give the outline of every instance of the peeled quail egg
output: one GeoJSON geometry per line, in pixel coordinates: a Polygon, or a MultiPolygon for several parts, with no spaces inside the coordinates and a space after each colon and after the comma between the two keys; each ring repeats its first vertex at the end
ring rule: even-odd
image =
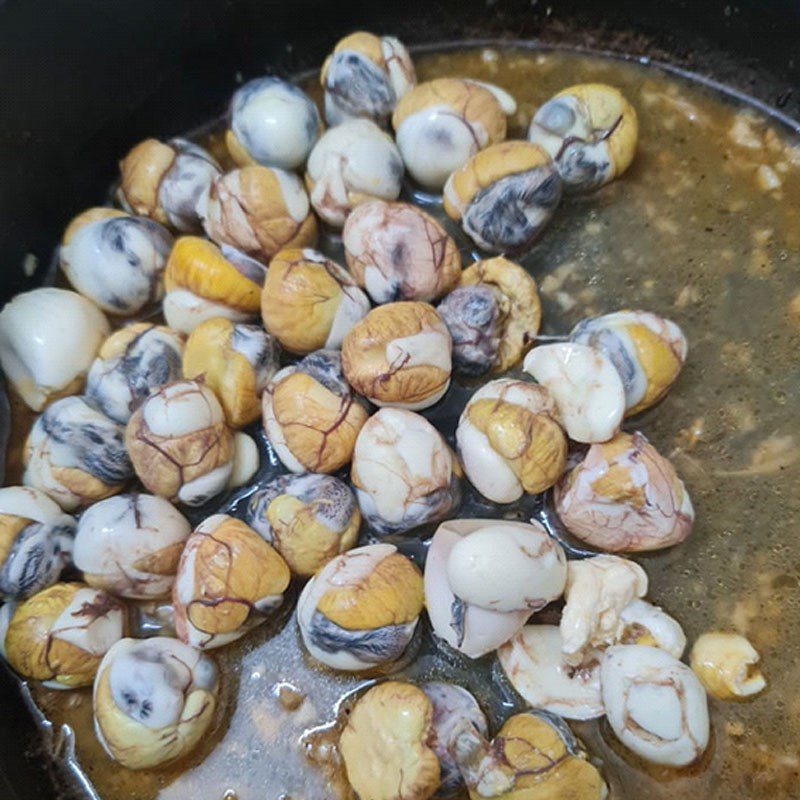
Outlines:
{"type": "Polygon", "coordinates": [[[566,558],[562,549],[538,523],[527,524],[502,520],[465,519],[446,522],[439,526],[430,545],[425,566],[425,585],[426,607],[436,636],[471,658],[476,658],[494,650],[517,634],[530,615],[561,595],[567,575],[566,558]]]}
{"type": "Polygon", "coordinates": [[[164,316],[171,327],[180,332],[189,333],[204,320],[221,317],[237,322],[246,322],[255,318],[259,309],[261,291],[266,272],[264,265],[234,248],[224,244],[219,247],[203,238],[188,236],[178,239],[167,262],[165,274],[166,293],[163,305],[164,316]]]}
{"type": "Polygon", "coordinates": [[[343,239],[348,266],[359,285],[365,288],[372,299],[378,304],[399,300],[431,301],[445,294],[457,285],[461,272],[461,260],[455,242],[435,219],[414,205],[377,200],[360,205],[350,214],[344,226],[343,239]]]}
{"type": "Polygon", "coordinates": [[[270,613],[282,605],[291,577],[289,567],[275,549],[244,522],[223,514],[217,514],[206,519],[189,537],[180,560],[173,588],[173,604],[175,611],[175,627],[178,638],[190,645],[203,649],[216,648],[237,640],[254,627],[264,622],[270,613]]]}
{"type": "Polygon", "coordinates": [[[284,465],[293,472],[333,472],[350,462],[357,437],[368,416],[367,412],[354,396],[343,376],[340,353],[335,350],[320,350],[310,354],[300,361],[279,371],[269,383],[263,396],[262,406],[264,427],[270,442],[284,465]]]}
{"type": "Polygon", "coordinates": [[[658,453],[642,434],[619,433],[611,441],[591,446],[582,461],[564,477],[555,490],[555,504],[560,520],[572,534],[588,544],[608,551],[631,552],[654,550],[672,546],[684,540],[692,530],[694,512],[689,495],[669,461],[658,453]]]}
{"type": "Polygon", "coordinates": [[[686,646],[686,637],[680,623],[660,608],[644,600],[634,599],[621,611],[620,618],[622,628],[618,641],[623,644],[640,644],[658,647],[668,652],[676,658],[681,659],[686,646]]]}
{"type": "Polygon", "coordinates": [[[219,245],[226,244],[265,262],[283,248],[313,246],[317,238],[317,223],[301,181],[295,174],[276,168],[254,165],[236,169],[215,179],[205,194],[200,197],[197,208],[207,235],[219,245]]]}
{"type": "Polygon", "coordinates": [[[132,213],[149,218],[182,232],[197,232],[202,228],[196,210],[197,201],[221,171],[219,165],[205,149],[185,139],[176,138],[164,143],[150,137],[136,145],[120,163],[121,180],[117,195],[122,206],[132,213]]]}
{"type": "Polygon", "coordinates": [[[71,396],[52,403],[36,420],[28,436],[25,447],[23,483],[45,492],[66,511],[72,511],[119,492],[127,481],[133,477],[133,469],[123,440],[124,428],[104,415],[94,402],[83,396],[71,396]]]}
{"type": "Polygon", "coordinates": [[[81,515],[76,534],[73,557],[75,566],[84,573],[84,580],[91,586],[108,591],[119,596],[134,599],[158,598],[167,596],[170,592],[182,550],[191,530],[189,523],[170,503],[162,498],[145,494],[125,494],[109,498],[93,505],[81,515]]]}
{"type": "Polygon", "coordinates": [[[79,292],[109,314],[127,316],[137,314],[150,304],[161,299],[163,293],[162,276],[167,257],[173,244],[173,236],[158,223],[148,218],[131,216],[122,212],[105,208],[92,208],[73,219],[65,231],[59,253],[60,265],[71,285],[79,292]]]}
{"type": "Polygon", "coordinates": [[[285,348],[295,353],[304,354],[323,348],[340,349],[346,333],[371,310],[369,300],[348,272],[335,262],[316,250],[306,248],[280,251],[271,261],[261,298],[261,311],[265,326],[285,348]]]}
{"type": "Polygon", "coordinates": [[[301,89],[292,83],[273,77],[261,77],[246,82],[233,95],[229,111],[230,127],[225,137],[228,150],[236,163],[242,166],[257,164],[288,170],[293,170],[303,166],[311,149],[321,133],[322,125],[316,105],[301,89]]]}
{"type": "Polygon", "coordinates": [[[552,160],[542,148],[526,142],[509,141],[492,145],[473,156],[461,167],[450,175],[444,187],[444,208],[449,217],[460,223],[465,233],[481,248],[491,253],[514,253],[527,251],[549,223],[561,198],[561,181],[552,160]]]}
{"type": "Polygon", "coordinates": [[[41,411],[50,400],[79,392],[83,386],[85,375],[103,341],[109,332],[109,324],[100,310],[91,302],[75,292],[49,287],[37,289],[17,295],[0,311],[0,365],[8,379],[27,405],[34,411],[41,411]]]}
{"type": "Polygon", "coordinates": [[[329,125],[336,126],[348,120],[363,118],[371,119],[382,124],[388,120],[397,102],[417,82],[413,63],[404,45],[396,37],[386,36],[379,37],[368,32],[356,32],[345,37],[339,41],[322,66],[320,80],[325,92],[325,115],[329,125]]]}
{"type": "Polygon", "coordinates": [[[362,513],[368,523],[378,534],[401,533],[426,523],[436,522],[448,516],[461,501],[460,468],[452,452],[439,432],[423,416],[401,409],[381,409],[366,421],[355,443],[351,476],[362,513]]]}
{"type": "Polygon", "coordinates": [[[6,600],[18,600],[26,598],[56,582],[71,558],[75,528],[74,518],[62,512],[61,508],[43,492],[30,487],[9,486],[0,489],[0,597],[6,600]]]}
{"type": "Polygon", "coordinates": [[[560,623],[563,656],[567,664],[579,667],[596,659],[598,649],[617,642],[625,629],[622,614],[632,601],[642,597],[648,592],[648,578],[642,567],[630,560],[610,555],[602,555],[581,560],[569,561],[566,587],[564,593],[565,603],[560,623]]]}
{"type": "Polygon", "coordinates": [[[56,583],[17,605],[11,604],[5,605],[0,632],[4,656],[13,669],[25,678],[41,681],[50,688],[67,689],[91,685],[101,660],[110,647],[125,635],[126,613],[121,601],[104,592],[79,583],[56,583]]]}
{"type": "Polygon", "coordinates": [[[482,494],[494,502],[507,503],[515,501],[525,493],[536,494],[552,486],[562,475],[566,467],[567,443],[554,402],[544,387],[513,379],[498,379],[483,386],[470,398],[461,415],[456,434],[459,455],[467,477],[482,494]]]}
{"type": "Polygon", "coordinates": [[[599,772],[588,760],[579,742],[565,723],[558,718],[541,711],[534,710],[509,717],[491,742],[471,731],[462,734],[457,744],[459,764],[469,791],[470,800],[493,798],[501,800],[604,800],[608,795],[608,788],[599,772]]]}
{"type": "Polygon", "coordinates": [[[332,226],[341,228],[352,209],[362,203],[372,199],[395,200],[399,195],[402,187],[403,165],[401,155],[392,138],[370,120],[358,119],[345,122],[325,132],[312,150],[308,160],[305,180],[312,206],[323,221],[332,226]]]}
{"type": "Polygon", "coordinates": [[[440,784],[440,763],[429,741],[434,734],[433,723],[434,711],[431,701],[421,689],[409,683],[394,681],[387,681],[372,687],[357,701],[340,736],[339,747],[348,780],[359,797],[371,800],[426,800],[434,795],[440,784]]]}
{"type": "Polygon", "coordinates": [[[541,323],[541,305],[535,280],[520,266],[501,256],[475,263],[461,273],[459,286],[444,298],[436,309],[447,326],[453,341],[453,361],[455,369],[468,375],[481,375],[487,372],[503,372],[517,364],[535,341],[541,323]]]}
{"type": "Polygon", "coordinates": [[[766,686],[766,680],[759,668],[759,654],[748,640],[742,635],[717,631],[704,633],[696,641],[691,651],[690,661],[693,672],[700,680],[708,693],[720,700],[746,700],[761,692],[766,686]]]}
{"type": "Polygon", "coordinates": [[[574,328],[570,335],[572,341],[591,346],[604,352],[614,365],[622,378],[626,399],[626,415],[630,416],[651,407],[665,395],[677,378],[687,357],[688,347],[683,331],[673,322],[646,311],[622,311],[597,317],[585,319],[574,328]]]}
{"type": "Polygon", "coordinates": [[[223,407],[228,424],[235,429],[251,423],[260,416],[261,396],[278,367],[279,349],[275,339],[257,325],[235,323],[223,318],[212,318],[203,322],[194,329],[187,340],[183,360],[183,375],[188,379],[199,379],[215,393],[223,407]]]}
{"type": "Polygon", "coordinates": [[[447,582],[455,595],[465,603],[489,610],[508,612],[527,609],[534,613],[562,594],[566,582],[567,570],[566,557],[560,545],[551,538],[539,523],[524,524],[500,520],[495,522],[480,519],[480,524],[457,542],[449,554],[447,565],[447,582]]]}
{"type": "Polygon", "coordinates": [[[498,650],[498,660],[511,683],[524,700],[531,705],[569,719],[585,720],[599,717],[605,714],[601,695],[599,658],[577,667],[566,663],[563,656],[561,634],[558,627],[553,625],[527,625],[515,636],[498,650]]]}
{"type": "Polygon", "coordinates": [[[604,655],[601,668],[602,693],[608,721],[616,735],[625,746],[644,759],[655,763],[678,767],[693,763],[703,754],[709,742],[709,720],[706,694],[702,685],[691,669],[664,650],[643,645],[617,645],[608,649],[604,655]]]}
{"type": "Polygon", "coordinates": [[[236,481],[235,485],[246,482],[258,468],[258,457],[255,445],[245,434],[232,432],[226,422],[223,409],[210,388],[195,381],[179,381],[168,384],[152,393],[131,417],[125,432],[125,444],[138,477],[150,492],[173,501],[179,501],[191,505],[200,505],[236,481]]]}
{"type": "Polygon", "coordinates": [[[181,377],[181,361],[184,348],[183,336],[166,327],[142,322],[130,325],[116,331],[105,340],[92,364],[87,377],[85,393],[112,420],[125,425],[133,412],[144,400],[151,391],[181,377]]]}
{"type": "Polygon", "coordinates": [[[246,515],[247,523],[277,549],[287,562],[292,572],[302,577],[310,577],[335,556],[353,547],[359,532],[361,517],[353,492],[343,481],[328,474],[279,475],[250,497],[246,515]]]}
{"type": "Polygon", "coordinates": [[[95,731],[100,742],[110,757],[128,769],[149,769],[177,759],[193,750],[211,727],[218,701],[219,689],[217,668],[212,660],[198,651],[172,638],[156,637],[143,640],[122,639],[109,650],[99,667],[93,693],[95,731]]]}
{"type": "Polygon", "coordinates": [[[480,149],[504,140],[506,135],[506,114],[515,113],[516,104],[511,96],[501,90],[471,80],[454,78],[440,78],[417,85],[406,94],[395,107],[392,122],[400,151],[407,169],[414,179],[424,187],[433,190],[441,190],[450,174],[460,167],[480,149]]]}
{"type": "Polygon", "coordinates": [[[342,363],[345,375],[354,390],[378,406],[391,406],[416,410],[431,406],[444,396],[450,384],[451,370],[451,340],[448,330],[432,306],[419,302],[398,302],[377,307],[351,329],[345,338],[342,350],[342,363]]]}
{"type": "Polygon", "coordinates": [[[433,706],[432,732],[428,739],[428,743],[439,759],[441,784],[436,794],[440,797],[451,797],[464,789],[464,783],[456,757],[456,745],[465,730],[474,731],[485,738],[488,734],[488,722],[475,697],[463,687],[451,683],[429,682],[421,687],[433,706]]]}
{"type": "Polygon", "coordinates": [[[608,441],[619,431],[625,411],[625,395],[622,381],[611,360],[601,351],[585,345],[570,343],[559,343],[536,347],[525,357],[524,370],[549,390],[554,399],[569,437],[577,442],[588,443],[608,441]]]}
{"type": "Polygon", "coordinates": [[[597,83],[589,83],[572,86],[562,90],[540,107],[534,115],[528,133],[528,139],[546,150],[554,160],[566,190],[571,192],[588,191],[604,185],[620,175],[629,167],[635,155],[638,133],[638,122],[635,109],[615,87],[597,83]]]}
{"type": "Polygon", "coordinates": [[[314,658],[331,668],[347,671],[367,670],[398,659],[411,641],[423,606],[422,577],[414,564],[390,544],[374,544],[347,551],[328,562],[306,585],[298,601],[297,619],[305,647],[314,658]]]}

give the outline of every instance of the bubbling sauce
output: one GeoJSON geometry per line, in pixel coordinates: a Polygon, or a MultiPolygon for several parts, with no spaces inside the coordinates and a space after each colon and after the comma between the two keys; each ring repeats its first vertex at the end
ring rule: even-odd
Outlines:
{"type": "MultiPolygon", "coordinates": [[[[745,633],[760,653],[770,688],[751,703],[721,703],[710,698],[713,738],[702,762],[682,771],[645,765],[623,750],[603,721],[572,725],[618,799],[794,797],[800,788],[800,365],[800,141],[778,123],[709,88],[637,62],[558,51],[497,47],[436,51],[415,59],[420,80],[452,75],[488,80],[511,92],[520,104],[508,137],[523,138],[534,109],[557,90],[579,82],[604,82],[618,87],[638,110],[640,130],[637,158],[624,177],[592,195],[566,199],[549,229],[522,262],[538,280],[544,311],[543,335],[565,334],[580,318],[624,308],[644,308],[674,319],[687,335],[691,352],[682,376],[665,401],[625,426],[642,430],[672,461],[692,494],[698,520],[688,541],[668,551],[636,557],[652,581],[648,598],[680,620],[691,642],[708,628],[745,633]]],[[[36,689],[36,699],[54,723],[68,722],[77,732],[77,756],[101,797],[109,799],[310,800],[351,796],[337,769],[335,720],[340,701],[369,681],[362,676],[338,674],[313,664],[302,648],[292,614],[212,653],[221,668],[224,699],[216,728],[190,760],[164,769],[134,773],[112,763],[92,733],[91,691],[59,692],[36,689]]],[[[491,655],[473,662],[435,644],[425,623],[395,674],[416,680],[446,680],[461,684],[477,695],[496,730],[509,713],[524,708],[491,655]]],[[[444,400],[424,413],[452,440],[456,419],[474,386],[456,379],[444,400]]],[[[494,506],[469,493],[458,516],[503,516],[524,519],[541,509],[537,497],[510,508],[494,506]]],[[[411,556],[424,557],[422,538],[419,532],[395,538],[411,556]]],[[[282,470],[263,439],[261,481],[282,470]]],[[[469,242],[448,222],[448,226],[469,263],[469,242]]],[[[225,508],[238,508],[241,497],[232,497],[225,508]]]]}

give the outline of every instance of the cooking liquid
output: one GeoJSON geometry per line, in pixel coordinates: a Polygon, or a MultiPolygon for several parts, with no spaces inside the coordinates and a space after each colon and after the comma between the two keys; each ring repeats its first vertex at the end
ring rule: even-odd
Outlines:
{"type": "MultiPolygon", "coordinates": [[[[668,551],[636,557],[650,576],[649,598],[680,620],[691,643],[703,630],[722,629],[744,632],[760,653],[769,688],[757,699],[740,704],[710,700],[713,734],[706,757],[688,770],[672,770],[645,765],[623,750],[604,721],[571,725],[611,786],[611,797],[632,799],[800,798],[800,359],[800,142],[777,123],[706,87],[637,62],[565,52],[481,47],[429,53],[416,59],[420,81],[442,76],[468,76],[493,82],[515,95],[520,110],[510,121],[509,138],[523,138],[534,109],[560,88],[588,81],[617,85],[638,110],[640,131],[636,160],[622,178],[589,197],[566,198],[551,226],[523,262],[538,281],[543,303],[543,334],[565,334],[580,318],[624,308],[644,308],[676,320],[691,343],[687,366],[665,401],[625,426],[643,431],[674,463],[692,496],[698,520],[688,541],[668,551]]],[[[371,679],[322,669],[305,655],[291,613],[212,653],[222,670],[223,702],[217,726],[188,761],[157,771],[131,772],[110,761],[91,730],[91,691],[56,692],[36,688],[36,698],[51,719],[76,729],[78,758],[103,799],[318,800],[349,795],[336,764],[334,719],[341,699],[371,679]]],[[[473,662],[434,643],[424,618],[407,659],[392,674],[417,680],[456,681],[477,695],[495,731],[506,717],[525,706],[506,683],[493,655],[473,662]]],[[[452,440],[458,414],[475,386],[455,378],[446,399],[424,413],[452,440]]],[[[525,519],[541,510],[540,498],[529,498],[513,508],[493,506],[469,490],[459,516],[501,516],[525,519]]],[[[392,539],[421,562],[430,528],[392,539]]],[[[282,471],[263,439],[261,481],[282,471]]],[[[473,246],[449,222],[468,265],[473,246]]],[[[226,499],[225,508],[237,507],[237,497],[226,499]]],[[[326,249],[344,262],[331,241],[326,249]]]]}

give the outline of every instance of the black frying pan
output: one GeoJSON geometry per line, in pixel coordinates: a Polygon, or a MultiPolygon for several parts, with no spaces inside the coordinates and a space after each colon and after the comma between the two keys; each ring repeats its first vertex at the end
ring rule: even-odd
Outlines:
{"type": "MultiPolygon", "coordinates": [[[[77,210],[101,202],[117,170],[117,158],[145,136],[170,137],[221,113],[239,72],[247,78],[269,71],[286,74],[318,64],[337,38],[356,27],[397,34],[409,44],[491,36],[530,39],[646,55],[682,65],[741,90],[795,118],[800,118],[800,4],[795,0],[561,0],[403,0],[399,2],[332,0],[324,3],[260,0],[134,0],[125,4],[98,0],[0,0],[0,302],[44,280],[52,250],[64,226],[77,210]]],[[[10,676],[0,668],[0,796],[8,800],[55,797],[58,775],[53,779],[37,751],[37,735],[10,676]]],[[[0,417],[8,413],[0,392],[0,417]]]]}

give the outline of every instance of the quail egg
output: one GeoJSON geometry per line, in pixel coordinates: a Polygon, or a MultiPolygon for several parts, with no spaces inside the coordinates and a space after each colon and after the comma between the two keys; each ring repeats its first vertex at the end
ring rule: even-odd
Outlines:
{"type": "Polygon", "coordinates": [[[416,629],[423,606],[423,590],[422,577],[415,565],[391,544],[373,544],[347,551],[328,562],[306,585],[298,601],[297,618],[303,641],[310,655],[330,668],[346,671],[361,671],[375,668],[397,660],[407,648],[416,629]]]}
{"type": "Polygon", "coordinates": [[[319,349],[340,349],[346,333],[370,311],[369,299],[357,285],[351,275],[338,264],[316,250],[306,248],[280,251],[271,261],[267,275],[261,301],[262,318],[268,331],[274,335],[287,350],[304,355],[319,349]]]}
{"type": "Polygon", "coordinates": [[[245,523],[231,516],[216,514],[202,522],[189,537],[180,559],[173,587],[173,604],[175,612],[175,629],[179,639],[189,645],[202,649],[216,648],[237,640],[254,627],[264,622],[273,611],[281,606],[291,578],[289,567],[277,551],[245,523]]]}
{"type": "Polygon", "coordinates": [[[185,139],[176,138],[164,143],[150,137],[136,145],[120,163],[121,179],[117,197],[123,207],[131,213],[152,219],[181,232],[197,232],[202,228],[196,210],[197,201],[221,171],[219,165],[205,149],[185,139]]]}
{"type": "Polygon", "coordinates": [[[348,267],[360,286],[364,287],[374,302],[378,304],[400,300],[416,300],[430,302],[455,288],[461,274],[461,259],[454,241],[434,218],[414,205],[376,200],[361,205],[350,214],[344,226],[343,239],[348,267]]]}
{"type": "Polygon", "coordinates": [[[0,312],[0,365],[11,384],[29,408],[39,413],[52,400],[79,392],[83,387],[86,374],[101,345],[109,332],[109,324],[102,312],[92,303],[81,295],[68,290],[46,287],[16,295],[0,312]]]}
{"type": "Polygon", "coordinates": [[[123,212],[105,208],[92,208],[73,219],[65,231],[59,252],[60,266],[72,286],[108,314],[131,317],[162,298],[163,291],[162,277],[167,257],[173,245],[173,237],[163,226],[151,219],[129,215],[123,212]]]}
{"type": "Polygon", "coordinates": [[[169,595],[182,551],[191,531],[188,521],[165,499],[153,495],[133,493],[115,496],[94,504],[81,515],[76,532],[73,557],[75,566],[83,572],[85,582],[92,586],[129,599],[163,598],[169,595]]]}
{"type": "Polygon", "coordinates": [[[342,481],[332,475],[308,474],[278,476],[250,496],[246,514],[247,523],[277,549],[287,562],[293,573],[302,577],[310,577],[334,557],[354,546],[359,532],[361,516],[353,491],[342,481]]]}
{"type": "Polygon", "coordinates": [[[368,416],[368,412],[354,396],[342,373],[341,356],[337,350],[320,350],[308,355],[300,361],[279,371],[269,383],[263,396],[262,408],[264,429],[273,448],[284,465],[293,472],[333,472],[350,462],[357,437],[368,416]]]}
{"type": "Polygon", "coordinates": [[[85,392],[87,397],[98,405],[104,414],[116,422],[125,424],[151,391],[182,377],[181,363],[184,347],[184,337],[168,328],[150,323],[141,322],[129,325],[114,332],[103,343],[88,373],[85,392]]]}

